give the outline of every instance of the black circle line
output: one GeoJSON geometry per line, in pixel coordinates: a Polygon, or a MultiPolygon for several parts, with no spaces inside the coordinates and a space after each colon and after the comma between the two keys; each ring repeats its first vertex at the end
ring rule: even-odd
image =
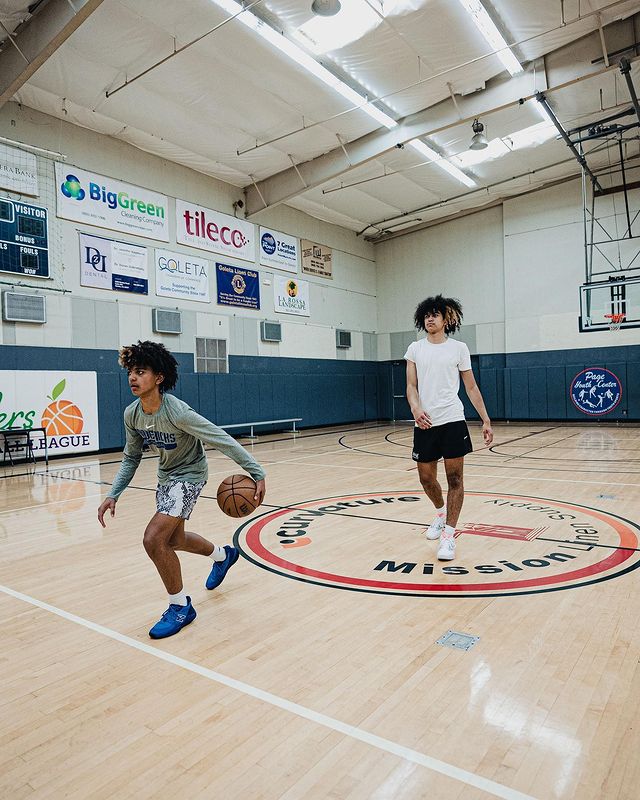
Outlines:
{"type": "MultiPolygon", "coordinates": [[[[320,512],[328,516],[336,516],[409,525],[415,527],[426,527],[426,523],[394,519],[373,517],[372,516],[333,511],[320,512]]],[[[276,510],[287,510],[304,512],[310,509],[299,505],[279,505],[262,503],[260,507],[264,507],[270,510],[252,517],[238,529],[236,533],[249,523],[255,521],[276,510]]],[[[628,548],[611,545],[564,540],[546,539],[542,537],[536,537],[533,541],[554,541],[560,543],[582,545],[588,544],[593,547],[599,547],[608,549],[636,551],[640,552],[640,548],[628,548]]],[[[541,500],[552,503],[566,503],[562,501],[530,495],[524,495],[495,492],[483,492],[471,490],[466,493],[472,495],[481,495],[488,494],[500,496],[506,495],[528,499],[541,500]]],[[[596,511],[615,518],[636,528],[640,531],[640,526],[632,521],[605,510],[583,505],[575,504],[580,508],[596,511]]],[[[55,479],[87,483],[95,485],[101,485],[112,486],[111,482],[52,475],[47,475],[55,479]]],[[[330,497],[301,501],[305,504],[319,502],[326,500],[339,499],[345,495],[336,495],[330,497]]],[[[156,492],[156,488],[135,486],[130,485],[126,488],[141,491],[156,492]]],[[[395,490],[387,492],[383,491],[375,492],[376,495],[400,495],[402,491],[395,490]]],[[[211,500],[218,500],[215,496],[202,493],[200,497],[211,500]]],[[[408,495],[415,495],[415,492],[408,490],[408,495]]],[[[14,509],[17,513],[23,509],[14,509]]]]}
{"type": "MultiPolygon", "coordinates": [[[[597,473],[605,471],[610,474],[620,474],[617,472],[613,472],[612,468],[590,470],[577,468],[563,469],[559,467],[552,467],[546,468],[537,467],[517,466],[512,464],[488,465],[488,463],[481,464],[473,464],[466,462],[469,467],[485,467],[490,466],[491,469],[509,469],[563,472],[590,474],[597,473]]],[[[374,451],[370,451],[348,445],[343,442],[346,437],[345,435],[338,440],[339,445],[354,452],[373,455],[382,458],[390,458],[407,460],[406,456],[382,453],[374,451]]],[[[532,460],[541,460],[558,461],[561,463],[567,463],[567,460],[549,458],[542,459],[533,457],[532,460]]],[[[640,473],[627,469],[620,469],[620,473],[640,474],[640,473]]],[[[464,458],[468,458],[481,451],[479,450],[471,453],[464,458]]],[[[636,463],[633,459],[623,463],[636,463]]],[[[505,456],[508,454],[494,453],[497,455],[505,456]]],[[[482,448],[492,450],[492,445],[488,448],[482,448]]]]}
{"type": "MultiPolygon", "coordinates": [[[[343,431],[357,433],[363,431],[387,427],[387,424],[379,425],[375,424],[358,428],[344,428],[340,430],[334,430],[304,435],[300,434],[295,437],[288,436],[277,439],[262,440],[250,443],[252,447],[263,444],[268,444],[277,443],[285,441],[294,441],[339,433],[343,431]]],[[[41,472],[36,470],[27,472],[11,474],[0,475],[0,480],[15,477],[21,477],[33,474],[48,474],[48,470],[41,472]]],[[[122,458],[108,461],[104,461],[100,462],[100,466],[121,463],[122,458]]],[[[143,455],[141,460],[150,460],[159,458],[158,454],[143,455]]],[[[220,452],[212,447],[205,447],[205,452],[220,452]]],[[[72,453],[63,458],[73,458],[72,453]]],[[[94,455],[93,453],[86,453],[87,456],[94,455]]],[[[244,438],[242,435],[237,438],[244,438]]]]}
{"type": "MultiPolygon", "coordinates": [[[[494,447],[506,445],[523,440],[527,438],[551,431],[556,430],[563,426],[556,426],[539,431],[535,431],[505,442],[501,442],[483,449],[488,449],[492,451],[494,447]]],[[[411,445],[406,445],[388,438],[396,432],[392,431],[383,438],[391,444],[400,447],[411,448],[411,445]]]]}
{"type": "MultiPolygon", "coordinates": [[[[574,505],[578,508],[602,513],[614,518],[634,528],[640,532],[640,524],[608,511],[580,504],[573,504],[558,500],[530,495],[511,494],[507,493],[470,491],[466,494],[475,495],[494,495],[498,497],[507,495],[512,498],[520,498],[532,500],[542,500],[548,503],[554,503],[568,505],[574,505]]],[[[349,514],[338,512],[329,511],[321,513],[330,517],[331,515],[363,519],[370,521],[378,521],[426,527],[423,523],[418,523],[394,519],[380,518],[363,515],[349,514]]],[[[234,537],[247,525],[256,521],[268,515],[274,510],[289,510],[305,512],[311,509],[293,505],[281,506],[273,505],[267,507],[271,509],[249,519],[236,530],[234,537]]],[[[617,550],[629,550],[635,552],[640,552],[640,548],[630,548],[579,541],[547,539],[536,537],[533,541],[538,541],[542,540],[583,546],[587,544],[591,546],[617,550]]],[[[339,500],[344,494],[301,501],[304,505],[332,500],[339,500]]],[[[383,491],[375,492],[376,495],[398,495],[402,493],[396,490],[387,492],[383,491]]]]}
{"type": "Polygon", "coordinates": [[[450,593],[434,592],[430,594],[425,592],[399,592],[332,584],[283,572],[259,562],[251,556],[246,554],[239,543],[239,534],[241,528],[234,535],[233,539],[234,545],[240,552],[245,559],[260,568],[279,576],[328,589],[336,589],[370,594],[412,597],[423,599],[454,598],[468,599],[495,598],[502,598],[515,596],[544,594],[549,592],[562,591],[589,586],[615,578],[620,577],[640,567],[640,560],[636,563],[619,572],[580,583],[526,591],[510,591],[490,593],[472,593],[454,592],[450,593]]]}

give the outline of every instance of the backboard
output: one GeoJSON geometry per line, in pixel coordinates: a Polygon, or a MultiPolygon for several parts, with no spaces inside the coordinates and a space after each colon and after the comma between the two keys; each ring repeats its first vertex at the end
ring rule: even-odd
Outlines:
{"type": "Polygon", "coordinates": [[[620,328],[631,328],[640,327],[640,277],[626,277],[622,275],[608,278],[610,280],[584,284],[580,288],[580,305],[579,328],[580,332],[604,331],[609,329],[610,319],[605,315],[618,314],[625,314],[624,319],[621,323],[620,328]]]}

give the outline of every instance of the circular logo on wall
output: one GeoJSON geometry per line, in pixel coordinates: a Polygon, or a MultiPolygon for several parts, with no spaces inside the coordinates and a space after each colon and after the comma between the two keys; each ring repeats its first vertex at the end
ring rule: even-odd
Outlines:
{"type": "Polygon", "coordinates": [[[434,515],[432,505],[420,494],[390,492],[343,496],[303,502],[252,518],[236,531],[234,543],[255,565],[288,578],[334,588],[375,593],[429,597],[472,597],[528,594],[574,588],[612,579],[640,567],[638,544],[640,526],[614,514],[580,505],[520,495],[473,492],[465,494],[464,519],[456,531],[456,559],[452,562],[439,562],[436,555],[438,543],[426,540],[423,531],[434,515]]]}
{"type": "Polygon", "coordinates": [[[242,275],[235,274],[231,280],[231,284],[233,289],[236,294],[243,294],[246,289],[246,283],[242,275]]]}
{"type": "Polygon", "coordinates": [[[268,233],[264,233],[261,238],[261,245],[263,250],[267,255],[271,255],[275,252],[276,248],[276,241],[272,234],[268,233]]]}
{"type": "Polygon", "coordinates": [[[620,379],[610,370],[602,368],[589,368],[582,371],[573,379],[570,390],[570,396],[575,406],[584,413],[590,415],[601,415],[611,412],[620,402],[622,395],[622,385],[620,379]]]}

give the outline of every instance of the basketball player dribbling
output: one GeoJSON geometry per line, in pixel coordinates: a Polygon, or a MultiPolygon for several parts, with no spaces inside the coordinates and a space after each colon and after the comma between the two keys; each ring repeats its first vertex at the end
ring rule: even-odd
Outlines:
{"type": "Polygon", "coordinates": [[[407,397],[415,422],[413,452],[412,457],[417,463],[419,478],[425,492],[436,508],[436,517],[426,531],[426,539],[440,541],[437,556],[439,560],[454,560],[456,547],[454,535],[464,498],[463,471],[464,456],[473,450],[464,414],[463,405],[458,395],[461,375],[469,399],[481,418],[483,439],[487,447],[493,440],[491,423],[472,371],[469,349],[465,343],[447,337],[460,328],[463,315],[460,303],[455,299],[438,295],[426,299],[418,305],[414,317],[416,329],[426,331],[426,338],[410,344],[404,356],[407,363],[407,397]],[[448,486],[447,501],[445,505],[441,486],[437,479],[437,461],[443,457],[448,486]]]}
{"type": "Polygon", "coordinates": [[[228,545],[221,548],[196,533],[185,531],[184,527],[207,480],[208,470],[203,443],[213,447],[231,458],[251,475],[257,484],[254,500],[260,505],[265,495],[265,472],[249,453],[229,435],[167,391],[174,388],[178,378],[176,359],[162,344],[150,341],[140,342],[120,349],[119,364],[127,370],[130,389],[137,399],[124,410],[126,441],[123,460],[109,493],[98,509],[98,522],[106,528],[104,516],[108,511],[114,517],[117,501],[132,479],[140,463],[144,444],[153,446],[159,450],[158,483],[156,494],[156,512],[145,529],[143,543],[147,553],[154,563],[169,595],[169,607],[149,632],[150,638],[159,639],[174,635],[196,618],[196,612],[184,589],[180,563],[175,551],[184,551],[213,558],[213,564],[205,584],[207,589],[216,589],[238,557],[238,549],[228,545]]]}

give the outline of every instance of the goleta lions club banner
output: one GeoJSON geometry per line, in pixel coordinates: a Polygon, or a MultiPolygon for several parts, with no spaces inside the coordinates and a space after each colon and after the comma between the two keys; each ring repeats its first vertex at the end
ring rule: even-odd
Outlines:
{"type": "MultiPolygon", "coordinates": [[[[17,428],[28,429],[45,427],[50,455],[78,452],[93,452],[99,449],[96,372],[56,371],[0,371],[0,429],[17,428]]],[[[44,450],[44,440],[35,436],[33,446],[35,451],[44,450]]]]}
{"type": "Polygon", "coordinates": [[[55,163],[57,215],[66,219],[163,241],[169,241],[168,214],[168,198],[163,195],[69,165],[55,163]]]}
{"type": "Polygon", "coordinates": [[[226,214],[177,199],[176,204],[176,241],[189,246],[254,262],[255,255],[254,224],[226,214]]]}

